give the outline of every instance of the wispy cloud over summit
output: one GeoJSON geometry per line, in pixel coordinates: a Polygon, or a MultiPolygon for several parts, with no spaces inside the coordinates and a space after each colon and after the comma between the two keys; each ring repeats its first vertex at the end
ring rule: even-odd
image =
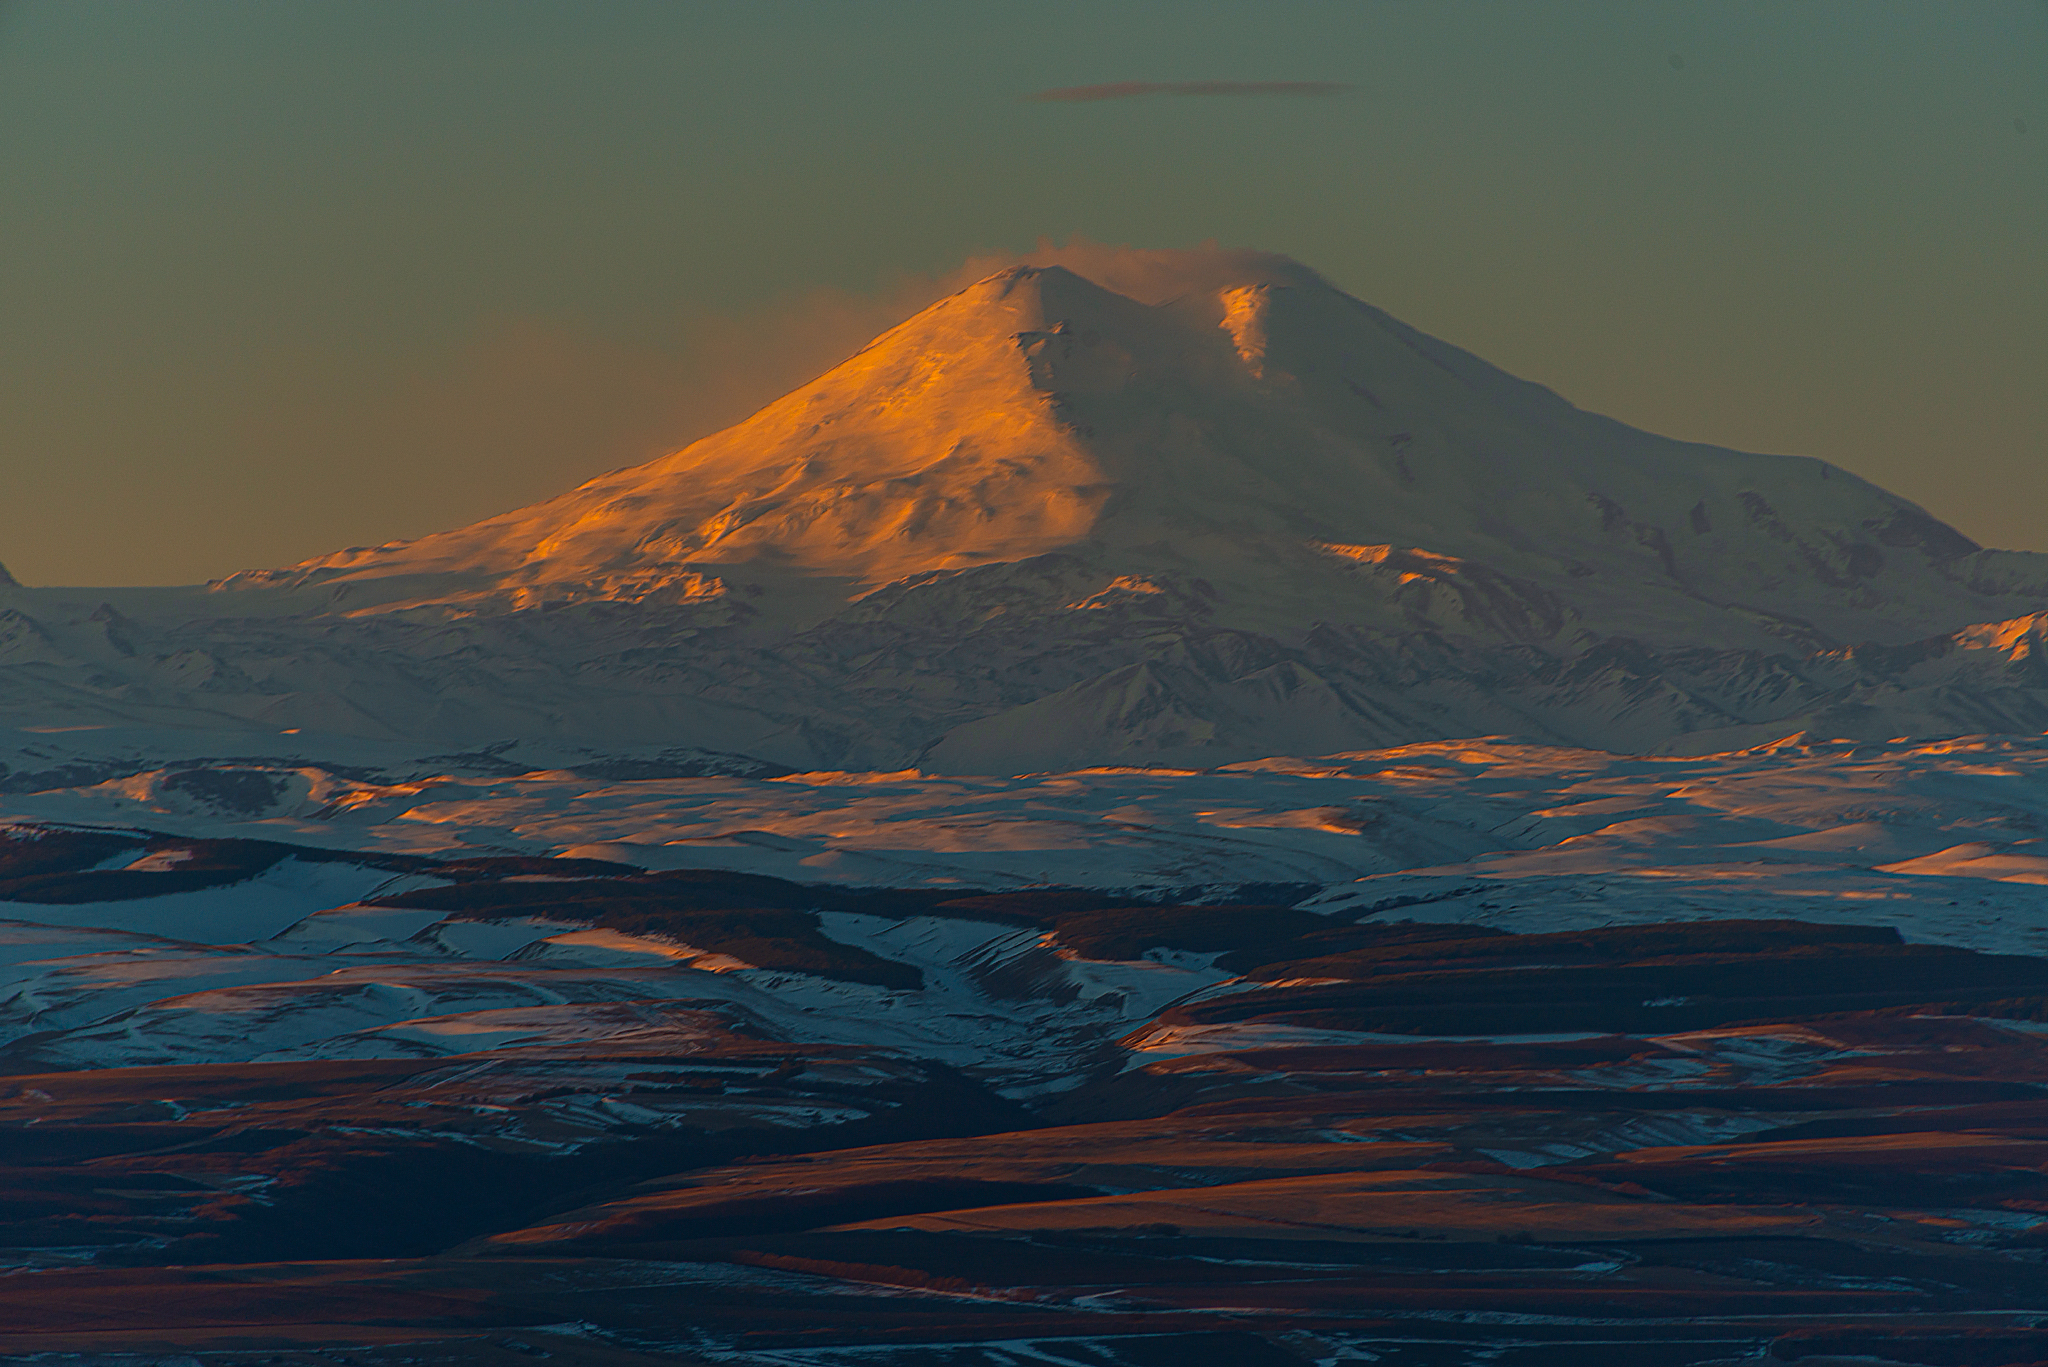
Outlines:
{"type": "Polygon", "coordinates": [[[1025,97],[1029,102],[1087,102],[1123,99],[1157,95],[1192,96],[1327,96],[1341,93],[1353,88],[1343,83],[1316,81],[1206,81],[1160,82],[1127,81],[1051,89],[1033,93],[1025,97]]]}

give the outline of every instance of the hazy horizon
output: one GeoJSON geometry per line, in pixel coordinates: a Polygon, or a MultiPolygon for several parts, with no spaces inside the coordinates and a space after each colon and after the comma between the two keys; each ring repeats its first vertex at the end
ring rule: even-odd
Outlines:
{"type": "Polygon", "coordinates": [[[2048,4],[1413,6],[1051,5],[1026,30],[945,6],[323,5],[199,2],[181,6],[21,3],[0,10],[0,224],[14,250],[0,443],[0,563],[28,584],[179,584],[452,527],[547,496],[715,431],[811,376],[970,273],[1070,240],[1173,249],[1208,241],[1293,255],[1351,293],[1584,407],[1673,438],[1830,460],[1919,504],[1985,545],[2048,550],[2037,512],[2048,493],[2048,164],[2048,4]]]}

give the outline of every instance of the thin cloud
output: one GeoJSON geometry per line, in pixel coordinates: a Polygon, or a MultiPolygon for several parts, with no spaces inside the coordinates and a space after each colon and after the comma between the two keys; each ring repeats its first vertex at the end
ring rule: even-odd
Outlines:
{"type": "Polygon", "coordinates": [[[1112,83],[1059,88],[1037,92],[1025,97],[1029,102],[1088,102],[1134,98],[1157,95],[1188,96],[1328,96],[1345,92],[1353,88],[1343,83],[1316,81],[1212,81],[1156,82],[1125,81],[1112,83]]]}

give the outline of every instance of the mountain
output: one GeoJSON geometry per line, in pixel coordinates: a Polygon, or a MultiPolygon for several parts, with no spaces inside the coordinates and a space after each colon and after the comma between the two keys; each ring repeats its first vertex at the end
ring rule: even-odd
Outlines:
{"type": "Polygon", "coordinates": [[[0,645],[7,711],[95,724],[284,730],[467,747],[515,737],[600,749],[691,746],[800,767],[1013,771],[1113,762],[1197,764],[1492,733],[1626,750],[1749,743],[1798,730],[1844,736],[2045,729],[2048,701],[2035,650],[2048,604],[2048,557],[1984,550],[1911,504],[1820,460],[1747,454],[1660,438],[1583,411],[1338,291],[1305,267],[1272,257],[1148,305],[1057,267],[1006,269],[930,307],[748,420],[669,455],[472,526],[180,590],[80,595],[12,588],[0,645]]]}
{"type": "Polygon", "coordinates": [[[482,1363],[1157,1364],[2041,1362],[2048,1119],[2048,557],[1982,550],[1913,506],[1821,462],[1720,451],[1633,432],[1409,329],[1285,261],[1248,259],[1138,300],[1062,270],[1007,270],[941,302],[747,421],[684,450],[468,528],[179,589],[0,589],[0,1356],[8,1361],[482,1363]]]}
{"type": "Polygon", "coordinates": [[[1716,645],[1868,632],[1883,611],[1894,635],[1951,624],[1955,579],[1939,570],[1980,548],[1911,505],[1820,461],[1751,456],[1656,438],[1591,415],[1358,303],[1301,269],[1148,308],[1059,267],[1003,271],[915,316],[837,368],[736,426],[649,464],[614,472],[543,503],[422,540],[340,552],[282,571],[236,576],[227,585],[430,583],[412,602],[690,601],[717,594],[727,574],[769,563],[863,587],[1070,552],[1112,568],[1192,572],[1233,588],[1223,615],[1252,630],[1365,613],[1408,619],[1431,608],[1353,587],[1360,568],[1438,593],[1452,581],[1506,614],[1484,626],[1513,635],[1551,636],[1561,589],[1605,628],[1706,629],[1716,645]]]}

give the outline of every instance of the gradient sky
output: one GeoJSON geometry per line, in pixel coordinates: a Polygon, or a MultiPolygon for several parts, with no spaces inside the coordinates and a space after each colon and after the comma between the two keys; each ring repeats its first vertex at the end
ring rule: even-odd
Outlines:
{"type": "Polygon", "coordinates": [[[0,558],[24,583],[181,583],[470,522],[685,443],[800,382],[954,278],[969,257],[998,260],[1050,237],[1171,248],[1212,240],[1294,254],[1361,298],[1590,408],[1669,435],[1749,449],[1822,456],[1908,496],[1987,544],[2048,550],[2048,8],[2044,0],[1782,0],[1325,3],[1103,0],[1006,6],[890,0],[548,3],[387,0],[0,0],[0,558]],[[1203,94],[1213,82],[1323,83],[1344,89],[1203,94]],[[1124,98],[1029,99],[1044,90],[1129,84],[1124,98]]]}

